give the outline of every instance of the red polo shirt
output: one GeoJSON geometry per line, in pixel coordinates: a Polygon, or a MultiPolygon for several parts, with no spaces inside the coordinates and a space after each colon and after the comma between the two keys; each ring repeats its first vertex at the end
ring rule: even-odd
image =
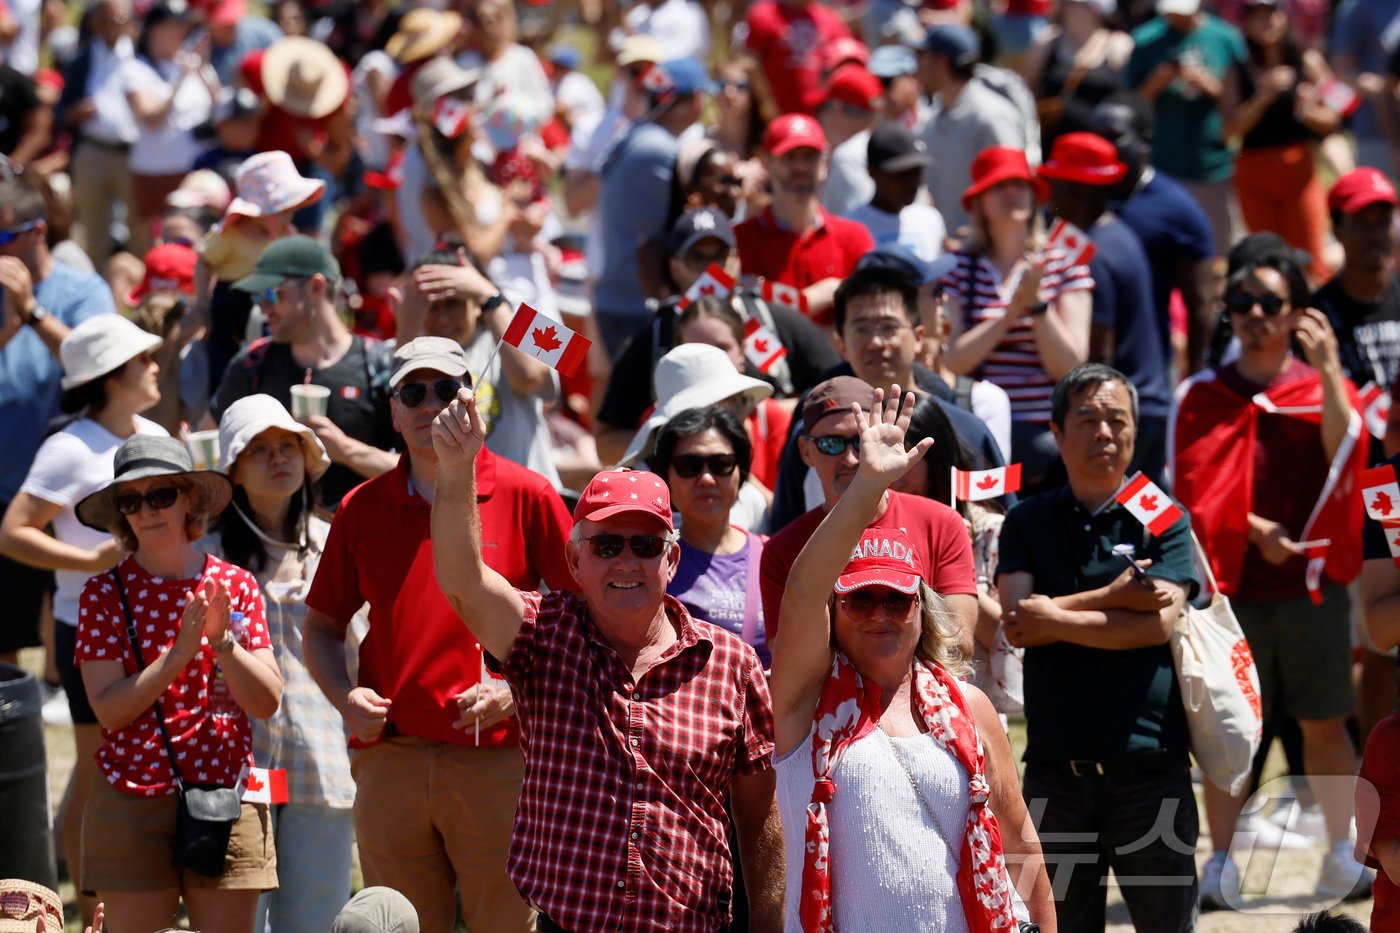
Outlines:
{"type": "MultiPolygon", "coordinates": [[[[459,712],[454,697],[481,680],[482,648],[442,594],[436,579],[430,532],[431,505],[411,489],[407,454],[394,470],[361,484],[347,495],[333,520],[325,548],[307,600],[308,606],[346,625],[365,602],[369,603],[370,632],[360,646],[358,683],[393,701],[389,716],[390,732],[457,745],[475,745],[474,731],[453,728],[459,712]]],[[[477,459],[477,486],[485,562],[520,590],[536,590],[542,579],[552,590],[575,588],[566,560],[565,548],[572,522],[568,511],[547,479],[483,449],[477,459]]],[[[481,732],[481,746],[514,745],[520,740],[516,721],[512,719],[481,732]]]]}
{"type": "MultiPolygon", "coordinates": [[[[851,274],[860,258],[875,247],[871,234],[863,224],[834,216],[821,207],[819,225],[800,235],[785,229],[780,224],[769,207],[758,215],[742,222],[734,228],[743,273],[781,282],[801,289],[828,278],[844,278],[851,274]]],[[[819,324],[828,325],[832,315],[829,310],[812,318],[819,324]]]]}

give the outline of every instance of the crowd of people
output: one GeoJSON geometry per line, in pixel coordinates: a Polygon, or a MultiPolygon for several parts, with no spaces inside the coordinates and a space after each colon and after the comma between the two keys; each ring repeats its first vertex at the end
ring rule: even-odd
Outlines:
{"type": "MultiPolygon", "coordinates": [[[[574,931],[1103,930],[1111,875],[1138,930],[1192,931],[1202,911],[1245,908],[1240,875],[1250,848],[1315,850],[1319,899],[1373,899],[1372,928],[1400,930],[1400,737],[1395,656],[1400,635],[1400,288],[1400,10],[1392,0],[751,0],[524,1],[0,0],[0,578],[6,594],[0,661],[42,657],[46,723],[72,730],[77,756],[54,820],[54,842],[86,925],[119,933],[154,933],[186,917],[205,933],[386,929],[574,931]],[[1173,646],[1185,613],[1224,598],[1245,637],[1230,660],[1261,728],[1251,772],[1227,788],[1192,766],[1192,733],[1173,646]],[[1257,796],[1276,738],[1289,765],[1290,797],[1271,808],[1257,796]]],[[[40,924],[52,902],[23,888],[40,924]]]]}

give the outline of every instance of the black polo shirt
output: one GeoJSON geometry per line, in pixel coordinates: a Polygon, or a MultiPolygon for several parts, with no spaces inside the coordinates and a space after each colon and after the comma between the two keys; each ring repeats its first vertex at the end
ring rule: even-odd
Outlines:
{"type": "MultiPolygon", "coordinates": [[[[1168,644],[1128,650],[1106,650],[1059,642],[1025,650],[1024,691],[1027,726],[1026,762],[1061,762],[1074,759],[1105,760],[1139,752],[1165,750],[1178,753],[1185,764],[1190,739],[1168,644]]],[[[1111,549],[1120,542],[1133,544],[1137,559],[1152,559],[1151,575],[1186,586],[1189,598],[1198,588],[1193,569],[1189,519],[1180,519],[1160,538],[1153,537],[1124,507],[1112,502],[1096,515],[1091,515],[1066,486],[1020,501],[1007,515],[1001,533],[998,573],[1031,572],[1034,592],[1056,598],[1107,585],[1127,567],[1111,549]]]]}

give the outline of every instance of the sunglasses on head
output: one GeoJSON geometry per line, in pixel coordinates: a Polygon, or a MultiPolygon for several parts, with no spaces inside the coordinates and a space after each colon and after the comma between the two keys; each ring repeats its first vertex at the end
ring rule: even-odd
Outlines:
{"type": "Polygon", "coordinates": [[[670,464],[678,476],[687,479],[696,478],[704,470],[717,477],[732,475],[737,467],[737,458],[733,453],[712,455],[682,454],[674,456],[670,464]]]}
{"type": "Polygon", "coordinates": [[[865,619],[871,617],[881,605],[890,617],[901,618],[906,617],[918,598],[916,594],[907,594],[894,590],[887,590],[882,593],[875,592],[873,588],[861,588],[840,598],[850,617],[857,619],[865,619]]]}
{"type": "Polygon", "coordinates": [[[16,240],[23,233],[34,229],[41,223],[43,219],[39,218],[5,230],[0,230],[0,246],[8,245],[16,240]]]}
{"type": "Polygon", "coordinates": [[[1287,300],[1273,293],[1257,295],[1242,291],[1234,291],[1226,294],[1224,301],[1226,308],[1231,314],[1246,315],[1250,313],[1256,305],[1262,310],[1265,316],[1271,317],[1280,314],[1287,300]]]}
{"type": "Polygon", "coordinates": [[[594,556],[604,559],[613,559],[621,554],[625,545],[630,546],[632,552],[637,558],[648,559],[655,558],[662,554],[668,544],[674,539],[670,536],[639,534],[630,537],[612,533],[603,533],[581,539],[588,543],[594,556]]]}
{"type": "Polygon", "coordinates": [[[150,506],[153,511],[160,511],[172,507],[182,490],[175,486],[163,486],[150,489],[144,495],[137,493],[122,493],[114,497],[113,502],[120,514],[133,515],[140,511],[143,503],[150,506]]]}
{"type": "MultiPolygon", "coordinates": [[[[415,408],[422,404],[426,398],[430,383],[415,382],[399,385],[393,394],[404,407],[415,408]]],[[[431,383],[431,387],[437,399],[445,405],[452,401],[464,384],[460,379],[442,379],[431,383]]]]}
{"type": "Polygon", "coordinates": [[[860,449],[859,436],[846,437],[835,435],[813,436],[809,435],[818,452],[828,456],[841,456],[849,446],[857,454],[860,449]]]}

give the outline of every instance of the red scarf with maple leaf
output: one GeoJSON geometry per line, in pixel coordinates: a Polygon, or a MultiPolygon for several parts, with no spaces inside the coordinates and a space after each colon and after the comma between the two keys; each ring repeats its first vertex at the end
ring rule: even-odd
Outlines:
{"type": "MultiPolygon", "coordinates": [[[[940,666],[916,659],[913,666],[914,707],[938,744],[950,752],[969,774],[968,792],[970,805],[959,852],[957,884],[968,929],[974,933],[1014,933],[1018,926],[1012,909],[1011,883],[1005,866],[999,825],[988,804],[991,789],[986,779],[983,750],[970,707],[952,675],[940,666]]],[[[877,728],[880,712],[879,685],[865,682],[844,654],[837,652],[815,709],[812,760],[816,783],[807,810],[801,896],[799,914],[804,933],[835,933],[831,880],[832,863],[827,808],[835,794],[834,772],[847,747],[877,728]]]]}
{"type": "MultiPolygon", "coordinates": [[[[1216,377],[1215,371],[1206,371],[1183,383],[1178,390],[1169,433],[1169,456],[1174,496],[1189,512],[1194,527],[1224,596],[1238,592],[1248,542],[1248,515],[1252,507],[1258,420],[1262,414],[1284,415],[1321,425],[1323,393],[1320,376],[1313,373],[1247,398],[1216,377]]],[[[1331,546],[1307,553],[1306,587],[1314,602],[1320,602],[1321,577],[1346,586],[1360,573],[1362,559],[1359,544],[1364,517],[1357,478],[1369,458],[1355,387],[1347,380],[1345,386],[1352,409],[1347,432],[1337,450],[1299,541],[1330,539],[1331,546]]]]}

